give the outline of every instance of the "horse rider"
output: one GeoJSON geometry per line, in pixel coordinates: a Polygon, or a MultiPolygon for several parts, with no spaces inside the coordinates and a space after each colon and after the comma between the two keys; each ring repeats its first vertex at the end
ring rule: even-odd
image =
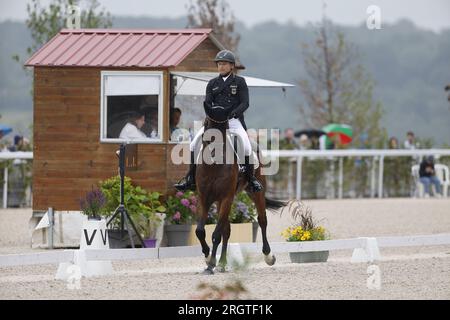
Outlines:
{"type": "MultiPolygon", "coordinates": [[[[250,163],[250,157],[252,154],[252,149],[250,141],[246,131],[246,125],[244,119],[244,113],[249,106],[249,96],[247,84],[244,78],[234,74],[235,62],[235,57],[234,53],[228,50],[222,50],[216,56],[214,60],[219,71],[219,75],[208,82],[206,89],[206,94],[204,104],[205,113],[210,114],[211,109],[215,106],[220,106],[226,109],[229,115],[229,131],[238,135],[243,143],[245,159],[245,174],[252,192],[260,192],[263,188],[262,184],[258,181],[254,175],[254,164],[250,163]]],[[[191,159],[189,171],[185,178],[173,186],[177,189],[182,191],[187,190],[195,190],[195,174],[196,170],[195,157],[195,151],[200,149],[204,126],[198,132],[190,144],[191,159]]]]}

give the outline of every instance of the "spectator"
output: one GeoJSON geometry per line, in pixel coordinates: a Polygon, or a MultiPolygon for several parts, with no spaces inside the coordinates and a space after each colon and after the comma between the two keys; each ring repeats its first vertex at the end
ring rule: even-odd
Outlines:
{"type": "Polygon", "coordinates": [[[298,146],[294,139],[294,130],[291,128],[286,128],[284,132],[284,138],[280,141],[280,145],[279,149],[289,150],[298,149],[298,146]]]}
{"type": "Polygon", "coordinates": [[[8,148],[10,152],[22,151],[23,145],[23,136],[17,135],[15,136],[14,137],[14,144],[8,148]]]}
{"type": "Polygon", "coordinates": [[[425,197],[430,197],[430,185],[433,184],[435,185],[435,196],[440,198],[441,194],[441,184],[439,178],[435,176],[434,161],[433,156],[429,156],[421,162],[419,171],[420,181],[424,186],[425,190],[425,197]]]}
{"type": "Polygon", "coordinates": [[[305,150],[310,149],[310,142],[308,136],[306,134],[302,134],[300,137],[299,142],[299,149],[301,150],[305,150]]]}
{"type": "Polygon", "coordinates": [[[318,150],[320,149],[320,141],[319,137],[318,137],[314,135],[311,138],[311,149],[318,150]]]}
{"type": "Polygon", "coordinates": [[[399,145],[398,140],[396,137],[392,137],[389,139],[388,148],[391,149],[399,149],[399,145]]]}
{"type": "Polygon", "coordinates": [[[416,145],[415,136],[413,132],[412,131],[408,131],[410,132],[407,132],[407,138],[404,142],[404,148],[407,149],[416,149],[416,145]]]}
{"type": "Polygon", "coordinates": [[[182,114],[181,109],[177,108],[173,108],[171,111],[170,116],[170,131],[171,135],[177,128],[178,130],[178,125],[180,121],[181,115],[182,114]]]}

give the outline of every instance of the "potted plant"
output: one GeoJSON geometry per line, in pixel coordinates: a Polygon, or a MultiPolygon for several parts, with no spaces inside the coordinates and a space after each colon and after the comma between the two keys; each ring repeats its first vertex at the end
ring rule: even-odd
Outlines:
{"type": "Polygon", "coordinates": [[[167,212],[166,219],[165,231],[167,238],[168,246],[184,246],[188,245],[188,242],[197,209],[197,197],[193,191],[189,191],[183,192],[179,191],[173,196],[169,196],[166,203],[167,212]]]}
{"type": "Polygon", "coordinates": [[[82,223],[80,246],[81,249],[92,248],[97,249],[104,248],[108,248],[109,244],[106,237],[107,231],[106,220],[101,218],[105,213],[105,208],[107,200],[103,192],[97,188],[92,188],[92,190],[86,193],[85,197],[80,201],[81,212],[88,217],[86,221],[85,219],[82,223]],[[96,233],[99,236],[94,237],[96,233]],[[103,238],[103,241],[99,240],[103,238]]]}
{"type": "MultiPolygon", "coordinates": [[[[312,209],[301,202],[297,202],[289,204],[289,210],[292,210],[292,216],[296,223],[282,231],[282,236],[288,241],[317,241],[329,239],[329,234],[323,226],[318,225],[318,223],[312,216],[312,209]]],[[[312,251],[310,252],[290,252],[289,255],[292,263],[297,263],[322,262],[326,262],[329,255],[329,251],[312,251]]]]}
{"type": "Polygon", "coordinates": [[[141,208],[137,218],[137,223],[138,227],[141,231],[141,237],[143,238],[144,244],[146,248],[152,248],[156,247],[156,243],[157,241],[156,236],[157,230],[162,220],[159,214],[165,212],[166,208],[161,204],[160,200],[161,194],[158,192],[152,192],[148,194],[148,199],[140,197],[145,203],[146,201],[146,206],[141,208]]]}
{"type": "Polygon", "coordinates": [[[107,200],[105,195],[102,191],[97,188],[96,189],[92,188],[92,190],[86,193],[85,198],[80,200],[81,212],[87,216],[89,220],[101,220],[101,215],[105,214],[105,208],[107,200]]]}
{"type": "MultiPolygon", "coordinates": [[[[158,219],[154,213],[165,209],[156,198],[160,197],[160,193],[150,193],[139,186],[132,186],[130,177],[124,177],[124,205],[136,227],[140,230],[145,226],[147,222],[156,223],[158,219]]],[[[116,176],[99,183],[101,188],[107,199],[105,209],[107,218],[113,215],[120,202],[120,176],[116,176]]],[[[123,234],[120,228],[120,217],[118,216],[109,224],[108,234],[111,248],[123,248],[130,246],[130,240],[126,234],[123,234]]],[[[133,239],[134,243],[139,243],[139,238],[133,233],[133,239]]],[[[150,229],[146,228],[148,230],[150,235],[150,229]]]]}

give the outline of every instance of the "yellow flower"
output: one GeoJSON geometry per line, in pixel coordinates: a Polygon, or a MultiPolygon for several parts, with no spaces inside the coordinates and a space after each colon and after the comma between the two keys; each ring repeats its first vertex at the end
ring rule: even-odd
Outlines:
{"type": "Polygon", "coordinates": [[[305,231],[304,235],[302,236],[306,239],[304,240],[309,240],[311,238],[311,234],[310,231],[305,231]]]}

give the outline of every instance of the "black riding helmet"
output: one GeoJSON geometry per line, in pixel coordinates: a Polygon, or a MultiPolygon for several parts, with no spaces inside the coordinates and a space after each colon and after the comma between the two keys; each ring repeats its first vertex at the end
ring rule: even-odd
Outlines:
{"type": "Polygon", "coordinates": [[[220,61],[226,61],[235,64],[235,55],[232,51],[226,50],[221,50],[216,56],[214,60],[216,63],[220,61]]]}

